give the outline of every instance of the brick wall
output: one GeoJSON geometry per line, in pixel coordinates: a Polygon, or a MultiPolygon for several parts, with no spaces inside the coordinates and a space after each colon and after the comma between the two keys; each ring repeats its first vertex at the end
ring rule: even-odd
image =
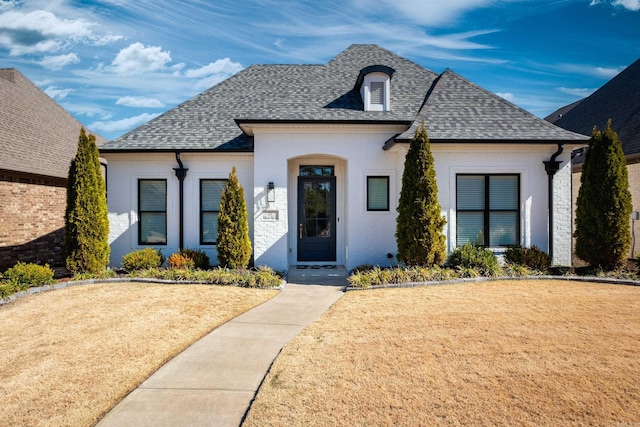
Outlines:
{"type": "Polygon", "coordinates": [[[53,266],[63,265],[64,217],[66,202],[66,189],[64,180],[40,178],[0,172],[0,271],[10,267],[18,261],[48,263],[53,266]]]}

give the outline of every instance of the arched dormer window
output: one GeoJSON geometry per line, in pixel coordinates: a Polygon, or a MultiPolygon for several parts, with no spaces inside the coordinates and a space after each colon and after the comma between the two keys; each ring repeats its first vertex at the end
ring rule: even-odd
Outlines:
{"type": "Polygon", "coordinates": [[[363,102],[365,111],[391,111],[390,98],[390,82],[395,70],[389,67],[381,65],[375,65],[363,68],[360,72],[356,83],[355,88],[359,89],[363,102]]]}

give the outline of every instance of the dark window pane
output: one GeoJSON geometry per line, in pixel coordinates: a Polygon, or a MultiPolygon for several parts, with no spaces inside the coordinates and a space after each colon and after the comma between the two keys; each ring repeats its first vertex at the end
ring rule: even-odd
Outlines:
{"type": "Polygon", "coordinates": [[[218,212],[202,212],[202,234],[201,239],[203,244],[215,244],[217,240],[218,222],[218,212]]]}
{"type": "Polygon", "coordinates": [[[367,177],[367,210],[374,211],[389,211],[389,177],[367,177]]]}
{"type": "Polygon", "coordinates": [[[156,244],[167,244],[166,227],[166,214],[163,212],[143,212],[140,217],[141,237],[141,243],[156,244]]]}
{"type": "Polygon", "coordinates": [[[457,209],[462,210],[485,210],[485,176],[458,176],[457,195],[457,209]]]}
{"type": "Polygon", "coordinates": [[[458,212],[457,214],[457,246],[461,246],[467,243],[482,245],[484,244],[484,212],[458,212]]]}
{"type": "Polygon", "coordinates": [[[490,236],[489,242],[490,246],[502,246],[515,245],[517,236],[517,212],[491,212],[489,216],[490,236]]]}
{"type": "Polygon", "coordinates": [[[514,210],[518,209],[518,176],[490,176],[490,210],[514,210]]]}

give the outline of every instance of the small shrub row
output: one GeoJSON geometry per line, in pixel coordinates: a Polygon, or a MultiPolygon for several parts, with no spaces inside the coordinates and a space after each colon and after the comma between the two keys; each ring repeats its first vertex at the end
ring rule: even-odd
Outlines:
{"type": "Polygon", "coordinates": [[[43,266],[38,264],[18,262],[17,264],[7,270],[0,277],[0,297],[5,297],[17,292],[23,291],[29,288],[48,285],[55,283],[54,276],[54,272],[47,264],[43,266]]]}
{"type": "Polygon", "coordinates": [[[515,245],[508,248],[505,253],[505,260],[509,263],[528,267],[529,268],[542,271],[548,270],[552,262],[552,257],[534,245],[530,247],[523,247],[519,245],[515,245]]]}
{"type": "Polygon", "coordinates": [[[454,270],[437,266],[429,267],[403,267],[381,268],[377,266],[369,269],[365,266],[360,266],[352,271],[348,280],[350,285],[354,287],[365,288],[372,286],[390,284],[450,280],[458,277],[454,270]]]}
{"type": "MultiPolygon", "coordinates": [[[[165,260],[160,250],[149,248],[138,250],[124,255],[123,260],[123,267],[128,271],[146,270],[161,267],[165,260]]],[[[173,254],[166,260],[170,269],[208,269],[210,266],[210,259],[203,250],[185,248],[173,254]]]]}
{"type": "Polygon", "coordinates": [[[282,278],[278,273],[268,267],[259,267],[255,269],[247,270],[226,269],[219,267],[207,270],[195,269],[168,269],[154,268],[134,271],[129,274],[129,277],[144,278],[154,278],[163,280],[186,281],[220,285],[234,285],[243,287],[262,288],[278,287],[281,284],[282,278]]]}
{"type": "Polygon", "coordinates": [[[524,248],[517,246],[508,249],[505,257],[508,262],[504,267],[500,266],[497,257],[490,249],[470,244],[465,244],[457,249],[450,255],[444,268],[438,266],[428,267],[400,267],[382,268],[368,264],[364,264],[353,269],[348,280],[351,286],[363,288],[379,285],[449,280],[459,278],[492,277],[519,277],[537,275],[547,271],[551,263],[551,257],[536,247],[524,248]]]}

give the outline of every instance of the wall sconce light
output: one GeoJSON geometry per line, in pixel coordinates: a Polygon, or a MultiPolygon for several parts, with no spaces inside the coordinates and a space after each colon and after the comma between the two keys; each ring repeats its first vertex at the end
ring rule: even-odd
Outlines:
{"type": "Polygon", "coordinates": [[[274,184],[273,182],[269,182],[267,188],[267,202],[275,202],[275,189],[274,184]]]}

